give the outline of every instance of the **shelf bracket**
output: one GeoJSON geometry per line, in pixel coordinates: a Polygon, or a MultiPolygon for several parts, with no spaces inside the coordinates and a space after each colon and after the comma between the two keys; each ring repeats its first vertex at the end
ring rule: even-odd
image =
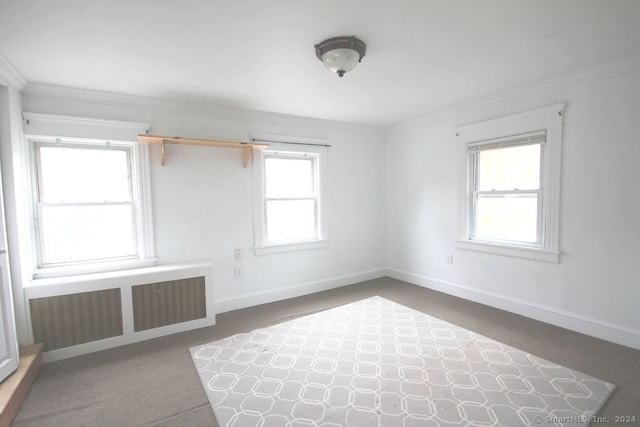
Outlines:
{"type": "Polygon", "coordinates": [[[162,140],[161,145],[161,166],[164,166],[165,162],[165,142],[166,141],[162,140]]]}
{"type": "Polygon", "coordinates": [[[249,146],[244,147],[243,152],[243,167],[245,168],[247,167],[252,155],[252,148],[249,144],[249,146]]]}

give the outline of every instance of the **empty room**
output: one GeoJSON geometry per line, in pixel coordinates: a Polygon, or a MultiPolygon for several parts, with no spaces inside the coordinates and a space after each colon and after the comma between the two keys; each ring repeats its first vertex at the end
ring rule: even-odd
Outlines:
{"type": "Polygon", "coordinates": [[[568,426],[640,424],[640,194],[638,184],[640,89],[640,2],[636,0],[326,0],[188,0],[184,1],[0,0],[0,426],[197,426],[252,427],[568,426]]]}

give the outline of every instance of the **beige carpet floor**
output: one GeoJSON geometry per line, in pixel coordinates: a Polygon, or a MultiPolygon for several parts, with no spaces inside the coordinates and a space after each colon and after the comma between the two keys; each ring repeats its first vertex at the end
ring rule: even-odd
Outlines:
{"type": "Polygon", "coordinates": [[[617,388],[598,414],[611,420],[618,416],[636,416],[636,423],[640,424],[640,351],[603,341],[485,306],[388,278],[383,278],[320,293],[217,315],[217,325],[44,365],[15,421],[14,426],[132,426],[143,425],[166,426],[218,426],[188,351],[189,347],[290,320],[376,295],[442,319],[553,362],[615,384],[617,388]]]}

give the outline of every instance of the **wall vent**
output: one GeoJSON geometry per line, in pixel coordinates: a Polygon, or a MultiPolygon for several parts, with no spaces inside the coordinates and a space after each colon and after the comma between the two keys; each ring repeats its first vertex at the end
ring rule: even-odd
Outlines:
{"type": "Polygon", "coordinates": [[[97,291],[29,299],[34,342],[44,342],[44,350],[48,351],[121,335],[123,334],[122,310],[120,288],[97,291]]]}
{"type": "Polygon", "coordinates": [[[154,283],[132,286],[132,294],[134,325],[134,331],[136,332],[193,320],[206,318],[205,276],[154,283]]]}

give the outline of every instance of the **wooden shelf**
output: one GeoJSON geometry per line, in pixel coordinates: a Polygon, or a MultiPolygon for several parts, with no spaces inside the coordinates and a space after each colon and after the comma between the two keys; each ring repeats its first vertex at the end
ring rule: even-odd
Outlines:
{"type": "Polygon", "coordinates": [[[243,165],[246,169],[251,158],[253,150],[262,150],[268,147],[268,144],[249,143],[233,141],[226,141],[206,139],[161,136],[142,134],[138,135],[138,142],[161,144],[161,164],[164,165],[165,157],[165,144],[189,145],[204,146],[228,148],[241,149],[243,150],[243,165]]]}

